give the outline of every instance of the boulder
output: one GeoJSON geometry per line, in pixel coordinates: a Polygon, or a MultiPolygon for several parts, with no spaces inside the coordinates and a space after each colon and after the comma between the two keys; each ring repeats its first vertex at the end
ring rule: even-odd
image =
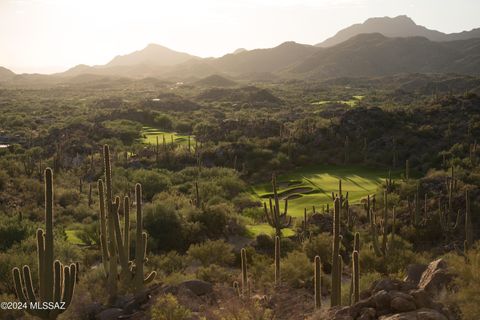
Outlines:
{"type": "Polygon", "coordinates": [[[439,295],[440,292],[444,291],[453,278],[452,274],[448,273],[447,264],[443,259],[439,259],[430,263],[426,269],[423,273],[419,282],[418,287],[422,289],[435,296],[439,295]]]}
{"type": "Polygon", "coordinates": [[[357,320],[372,320],[376,319],[376,310],[373,308],[363,308],[360,313],[360,317],[357,318],[357,320]]]}
{"type": "Polygon", "coordinates": [[[379,320],[449,320],[446,316],[436,310],[423,308],[418,310],[409,312],[393,314],[391,315],[387,315],[379,317],[379,320]]]}
{"type": "Polygon", "coordinates": [[[183,287],[188,289],[194,293],[195,295],[200,296],[208,294],[211,294],[213,291],[213,287],[211,283],[205,281],[199,280],[189,280],[182,282],[179,286],[179,287],[183,287]]]}
{"type": "Polygon", "coordinates": [[[414,283],[412,284],[418,285],[419,282],[422,276],[422,275],[427,268],[427,265],[423,264],[411,264],[407,267],[406,274],[407,274],[405,278],[404,279],[405,282],[414,283]]]}

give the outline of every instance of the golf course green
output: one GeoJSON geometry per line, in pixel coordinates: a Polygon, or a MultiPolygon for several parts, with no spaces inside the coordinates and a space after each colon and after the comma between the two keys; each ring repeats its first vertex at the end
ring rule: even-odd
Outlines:
{"type": "MultiPolygon", "coordinates": [[[[170,132],[162,131],[158,129],[151,127],[147,126],[143,126],[141,134],[142,134],[142,141],[143,143],[155,145],[158,137],[159,144],[163,144],[163,136],[167,144],[171,143],[172,139],[175,143],[183,145],[188,145],[188,135],[182,135],[175,132],[170,132]]],[[[190,142],[193,149],[195,141],[193,136],[190,136],[190,142]]]]}
{"type": "MultiPolygon", "coordinates": [[[[294,217],[299,217],[303,216],[304,208],[311,210],[312,206],[319,208],[323,205],[332,204],[331,192],[338,192],[339,180],[342,180],[342,189],[343,193],[349,192],[349,200],[351,204],[358,203],[361,199],[369,194],[373,194],[388,175],[388,170],[376,168],[369,168],[357,166],[313,166],[298,169],[277,177],[277,183],[278,193],[281,199],[288,198],[288,214],[294,217]]],[[[268,197],[273,197],[272,186],[270,182],[253,186],[252,190],[255,198],[261,201],[268,201],[268,197]]],[[[398,177],[398,173],[392,173],[393,178],[398,177]]]]}

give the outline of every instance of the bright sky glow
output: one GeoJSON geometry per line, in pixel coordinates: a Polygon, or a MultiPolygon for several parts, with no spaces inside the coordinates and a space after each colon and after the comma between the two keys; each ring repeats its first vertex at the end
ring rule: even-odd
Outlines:
{"type": "Polygon", "coordinates": [[[370,17],[408,15],[418,24],[441,31],[450,33],[480,27],[480,1],[467,0],[247,0],[33,0],[0,0],[0,65],[19,73],[24,72],[49,73],[63,71],[78,64],[105,64],[118,54],[124,54],[144,48],[148,43],[157,43],[178,51],[182,51],[203,57],[223,55],[240,47],[249,49],[271,47],[290,40],[302,43],[315,44],[333,35],[339,30],[354,23],[360,23],[370,17]]]}

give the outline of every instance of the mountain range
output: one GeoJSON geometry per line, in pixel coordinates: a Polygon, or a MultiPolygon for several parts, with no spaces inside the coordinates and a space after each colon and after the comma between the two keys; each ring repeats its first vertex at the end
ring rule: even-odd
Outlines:
{"type": "MultiPolygon", "coordinates": [[[[480,28],[458,33],[447,34],[417,25],[407,16],[371,18],[362,23],[353,25],[340,31],[334,36],[316,45],[300,44],[292,41],[283,43],[273,48],[248,50],[238,49],[231,53],[218,58],[202,58],[155,44],[151,44],[141,50],[125,55],[117,56],[105,65],[90,66],[78,65],[64,72],[49,76],[57,81],[63,81],[67,78],[75,77],[77,81],[94,77],[116,77],[139,78],[152,77],[173,80],[197,79],[217,75],[233,79],[257,80],[283,78],[320,79],[350,76],[356,77],[393,75],[400,73],[452,73],[480,75],[480,28]]],[[[0,67],[0,81],[26,81],[31,78],[37,80],[44,77],[28,75],[16,75],[9,70],[0,67]]],[[[219,78],[211,78],[206,83],[215,83],[219,78]]]]}

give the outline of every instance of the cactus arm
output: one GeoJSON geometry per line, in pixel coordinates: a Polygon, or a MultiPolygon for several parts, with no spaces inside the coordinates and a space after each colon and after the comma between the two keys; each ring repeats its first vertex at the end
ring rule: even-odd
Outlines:
{"type": "Polygon", "coordinates": [[[14,282],[14,286],[18,299],[23,303],[27,302],[27,297],[23,289],[23,285],[22,282],[20,268],[16,267],[12,269],[13,280],[14,282]]]}
{"type": "Polygon", "coordinates": [[[60,261],[56,260],[54,263],[54,298],[53,302],[60,302],[62,293],[62,283],[61,274],[63,270],[60,261]]]}
{"type": "Polygon", "coordinates": [[[74,292],[76,277],[78,270],[77,272],[76,265],[72,264],[68,267],[64,267],[64,295],[63,300],[65,303],[65,307],[68,307],[71,303],[74,292]]]}
{"type": "Polygon", "coordinates": [[[36,302],[36,298],[34,292],[33,285],[32,281],[30,268],[26,265],[23,268],[23,275],[25,288],[27,293],[28,301],[31,302],[36,302]]]}
{"type": "MultiPolygon", "coordinates": [[[[38,271],[39,275],[43,275],[45,272],[45,263],[44,265],[45,259],[45,242],[44,233],[42,229],[38,229],[37,232],[37,244],[38,266],[38,271]]],[[[45,295],[45,286],[46,288],[45,282],[45,278],[41,276],[39,276],[39,294],[41,298],[46,296],[45,295]]]]}

